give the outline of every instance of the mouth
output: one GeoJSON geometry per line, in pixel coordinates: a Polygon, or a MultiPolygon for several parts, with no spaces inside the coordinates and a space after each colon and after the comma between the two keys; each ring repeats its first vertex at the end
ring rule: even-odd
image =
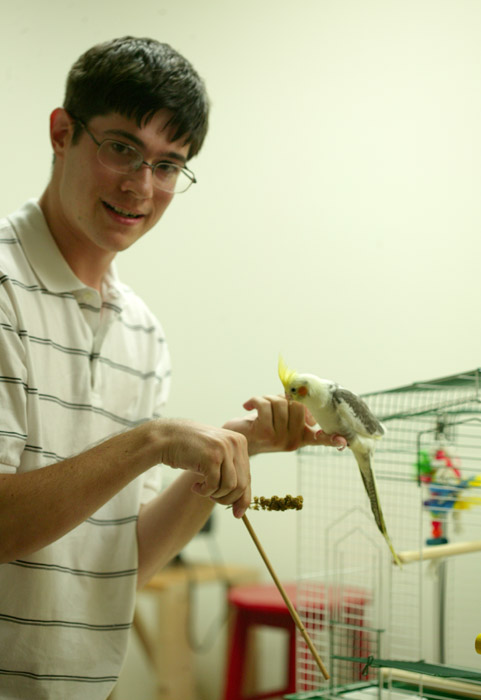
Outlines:
{"type": "Polygon", "coordinates": [[[133,220],[137,220],[142,218],[146,215],[127,210],[113,205],[107,202],[102,200],[104,207],[118,216],[129,219],[133,220]]]}

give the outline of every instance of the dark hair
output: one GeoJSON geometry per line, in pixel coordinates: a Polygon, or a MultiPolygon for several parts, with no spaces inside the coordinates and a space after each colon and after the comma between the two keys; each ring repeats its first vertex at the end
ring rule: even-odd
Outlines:
{"type": "MultiPolygon", "coordinates": [[[[174,127],[173,141],[184,138],[189,146],[189,157],[196,155],[199,151],[206,135],[208,126],[209,102],[204,83],[190,63],[169,45],[150,38],[138,38],[127,36],[96,45],[83,54],[72,66],[67,79],[64,107],[67,112],[86,123],[93,117],[115,112],[136,120],[139,126],[146,123],[161,109],[169,110],[173,115],[169,123],[174,127]]],[[[81,127],[77,124],[73,138],[75,142],[81,132],[81,127]]]]}

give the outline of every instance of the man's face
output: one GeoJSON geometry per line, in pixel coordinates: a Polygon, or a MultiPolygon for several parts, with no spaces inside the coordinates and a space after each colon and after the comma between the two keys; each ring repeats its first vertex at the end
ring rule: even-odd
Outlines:
{"type": "MultiPolygon", "coordinates": [[[[54,167],[59,167],[57,221],[63,236],[67,236],[77,245],[82,245],[114,254],[127,248],[155,225],[171,202],[173,195],[154,187],[152,171],[144,165],[138,171],[127,174],[113,172],[100,163],[97,157],[98,146],[84,129],[76,145],[71,144],[72,122],[66,144],[54,167]]],[[[140,127],[132,120],[115,113],[91,118],[87,128],[99,143],[109,138],[135,147],[147,162],[169,161],[181,166],[185,164],[189,148],[183,141],[171,141],[172,131],[167,125],[169,113],[160,110],[147,124],[140,127]]]]}

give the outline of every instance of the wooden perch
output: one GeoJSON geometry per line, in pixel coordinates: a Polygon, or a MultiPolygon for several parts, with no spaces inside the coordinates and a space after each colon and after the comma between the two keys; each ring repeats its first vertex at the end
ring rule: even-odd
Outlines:
{"type": "Polygon", "coordinates": [[[481,551],[481,540],[448,544],[434,545],[418,550],[411,550],[402,552],[398,552],[398,557],[402,563],[409,563],[422,560],[429,560],[446,557],[460,555],[472,552],[481,551]]]}

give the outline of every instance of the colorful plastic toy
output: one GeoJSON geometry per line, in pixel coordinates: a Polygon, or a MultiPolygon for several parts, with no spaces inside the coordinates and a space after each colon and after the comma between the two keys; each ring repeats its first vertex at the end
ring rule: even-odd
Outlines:
{"type": "Polygon", "coordinates": [[[421,451],[416,465],[419,480],[428,487],[429,497],[424,501],[424,505],[431,513],[431,537],[425,542],[429,545],[447,544],[448,540],[445,529],[447,518],[450,511],[454,511],[454,516],[458,515],[460,510],[469,508],[473,505],[481,505],[481,498],[471,497],[461,497],[462,492],[471,487],[481,487],[481,477],[477,476],[470,479],[463,479],[459,466],[458,460],[450,456],[446,449],[438,447],[432,455],[427,451],[421,451]]]}

